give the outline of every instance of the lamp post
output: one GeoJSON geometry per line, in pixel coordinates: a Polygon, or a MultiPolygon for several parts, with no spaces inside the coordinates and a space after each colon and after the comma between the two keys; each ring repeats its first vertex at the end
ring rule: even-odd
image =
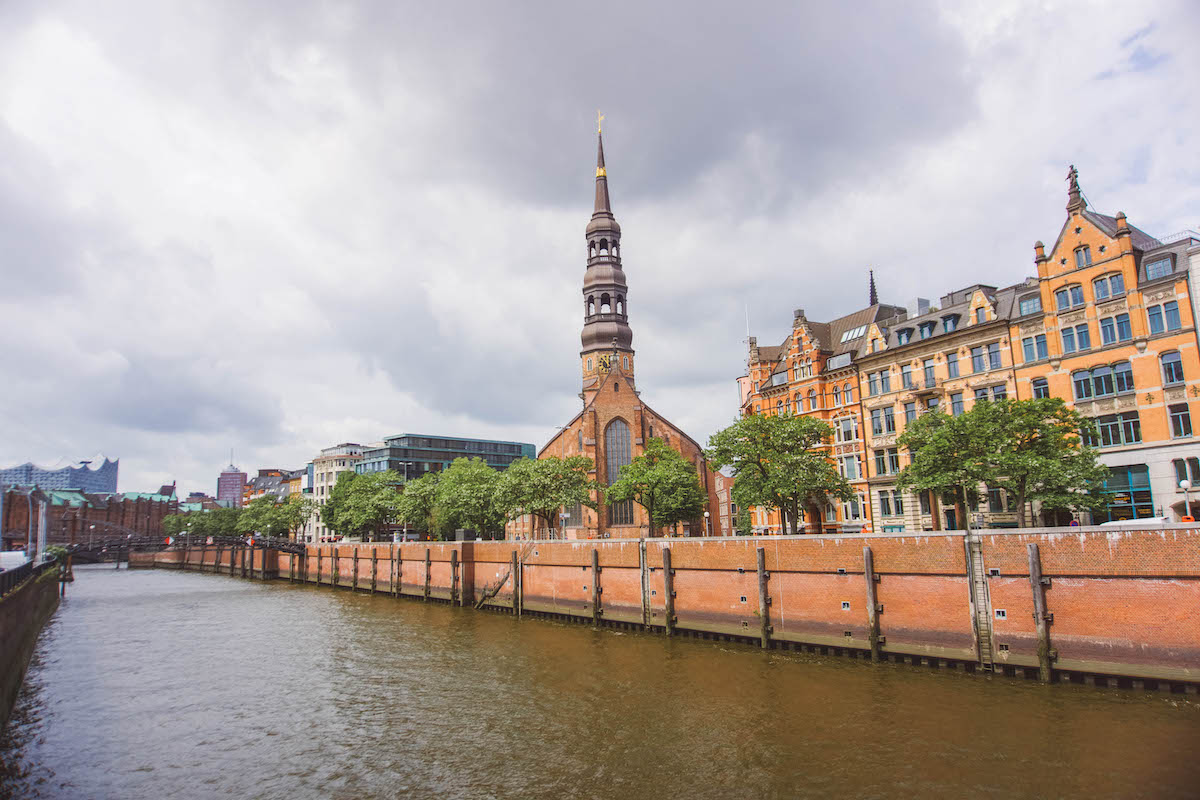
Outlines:
{"type": "Polygon", "coordinates": [[[1185,492],[1185,508],[1181,521],[1188,522],[1195,521],[1191,513],[1190,500],[1190,489],[1192,485],[1188,479],[1179,480],[1179,487],[1185,492]]]}
{"type": "MultiPolygon", "coordinates": [[[[565,539],[565,530],[567,522],[570,516],[571,515],[567,512],[564,511],[559,513],[560,523],[560,530],[562,533],[562,538],[565,539]]],[[[553,537],[553,531],[552,533],[552,539],[553,537]]]]}
{"type": "Polygon", "coordinates": [[[704,513],[706,536],[712,537],[711,520],[710,510],[705,510],[704,513]]]}

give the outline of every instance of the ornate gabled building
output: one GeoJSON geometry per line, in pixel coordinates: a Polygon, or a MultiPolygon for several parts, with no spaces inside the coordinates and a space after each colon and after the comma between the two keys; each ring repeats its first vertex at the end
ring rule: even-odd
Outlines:
{"type": "MultiPolygon", "coordinates": [[[[658,437],[694,465],[709,501],[708,516],[682,523],[680,533],[691,536],[722,535],[714,477],[704,456],[702,446],[643,402],[635,381],[635,356],[629,322],[628,287],[622,264],[621,229],[612,212],[602,141],[599,133],[594,212],[585,232],[586,262],[582,293],[584,320],[581,336],[582,409],[538,452],[539,457],[584,455],[594,461],[593,477],[605,487],[616,481],[620,468],[639,455],[648,439],[658,437]]],[[[649,531],[644,509],[630,501],[606,505],[601,501],[597,510],[579,506],[566,510],[566,536],[573,538],[631,538],[662,535],[665,531],[649,531]]],[[[510,531],[539,535],[528,529],[529,520],[515,522],[510,531]]]]}
{"type": "MultiPolygon", "coordinates": [[[[904,312],[903,308],[879,303],[872,273],[869,290],[871,305],[829,322],[810,321],[802,308],[794,311],[792,332],[779,346],[759,346],[753,336],[749,341],[747,389],[742,402],[741,414],[800,414],[821,419],[835,428],[830,455],[857,495],[848,503],[829,503],[816,520],[810,510],[803,512],[803,532],[871,532],[872,525],[867,498],[863,419],[858,386],[858,359],[869,334],[880,321],[904,312]]],[[[755,532],[785,533],[778,511],[751,509],[751,522],[755,532]]]]}

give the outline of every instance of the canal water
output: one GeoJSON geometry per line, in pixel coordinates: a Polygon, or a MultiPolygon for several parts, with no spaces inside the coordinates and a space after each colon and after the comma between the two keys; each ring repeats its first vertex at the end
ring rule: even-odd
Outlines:
{"type": "Polygon", "coordinates": [[[0,796],[16,798],[572,798],[783,797],[1168,798],[1200,795],[1200,705],[1193,697],[1039,684],[715,643],[607,630],[284,583],[262,584],[211,574],[80,568],[68,596],[43,634],[0,750],[0,796]]]}

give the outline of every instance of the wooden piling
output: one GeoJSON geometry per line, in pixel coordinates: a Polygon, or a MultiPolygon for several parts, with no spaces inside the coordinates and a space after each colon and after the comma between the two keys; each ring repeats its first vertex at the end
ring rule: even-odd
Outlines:
{"type": "Polygon", "coordinates": [[[1045,590],[1051,583],[1051,578],[1043,577],[1041,571],[1039,545],[1031,542],[1027,547],[1029,563],[1029,577],[1033,596],[1035,624],[1038,640],[1039,681],[1049,682],[1051,678],[1051,665],[1055,655],[1051,647],[1049,632],[1049,625],[1053,616],[1047,612],[1045,590]]]}
{"type": "Polygon", "coordinates": [[[339,571],[340,561],[337,543],[331,544],[331,588],[337,588],[339,580],[339,571]]]}
{"type": "Polygon", "coordinates": [[[423,600],[429,601],[431,592],[431,548],[427,547],[425,553],[425,566],[424,583],[423,600]]]}
{"type": "Polygon", "coordinates": [[[761,647],[765,649],[769,648],[772,629],[770,624],[769,609],[771,601],[768,588],[769,574],[766,570],[765,559],[765,550],[762,546],[757,551],[757,569],[758,585],[761,647]]]}
{"type": "Polygon", "coordinates": [[[519,601],[518,582],[519,568],[517,551],[513,550],[511,556],[510,576],[512,583],[512,606],[514,615],[519,615],[520,609],[519,601]]]}
{"type": "Polygon", "coordinates": [[[876,584],[878,577],[873,570],[873,555],[870,546],[864,546],[863,550],[864,566],[864,574],[866,585],[866,600],[868,616],[868,635],[872,661],[880,661],[880,633],[879,614],[882,610],[882,605],[877,602],[876,584]]]}
{"type": "Polygon", "coordinates": [[[451,605],[462,605],[459,601],[459,571],[458,550],[452,550],[450,562],[451,566],[451,578],[450,601],[451,605]]]}
{"type": "Polygon", "coordinates": [[[402,591],[403,567],[403,551],[402,547],[395,547],[394,551],[395,568],[394,593],[396,597],[399,597],[402,591]]]}
{"type": "Polygon", "coordinates": [[[323,551],[318,543],[317,550],[317,560],[315,581],[319,589],[323,556],[323,551]]]}
{"type": "Polygon", "coordinates": [[[592,560],[592,582],[591,593],[592,615],[593,625],[598,626],[603,612],[601,606],[601,595],[602,589],[600,585],[600,570],[598,549],[593,548],[591,556],[592,560]]]}
{"type": "Polygon", "coordinates": [[[671,566],[671,552],[669,547],[662,547],[663,571],[664,598],[665,606],[665,634],[670,637],[675,631],[675,594],[673,586],[673,580],[674,572],[671,566]]]}
{"type": "Polygon", "coordinates": [[[353,571],[352,591],[357,591],[359,588],[359,545],[354,545],[352,564],[353,571]]]}
{"type": "Polygon", "coordinates": [[[373,547],[371,553],[371,576],[370,591],[373,596],[377,592],[377,549],[373,547]]]}

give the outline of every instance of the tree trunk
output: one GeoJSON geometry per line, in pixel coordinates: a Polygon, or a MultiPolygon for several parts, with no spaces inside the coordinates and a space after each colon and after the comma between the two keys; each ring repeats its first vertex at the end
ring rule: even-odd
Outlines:
{"type": "MultiPolygon", "coordinates": [[[[1017,508],[1019,509],[1018,520],[1018,528],[1026,528],[1025,520],[1026,500],[1027,488],[1026,481],[1023,479],[1018,482],[1018,489],[1017,493],[1018,497],[1017,508]]],[[[1029,509],[1032,517],[1032,508],[1029,509]]]]}

